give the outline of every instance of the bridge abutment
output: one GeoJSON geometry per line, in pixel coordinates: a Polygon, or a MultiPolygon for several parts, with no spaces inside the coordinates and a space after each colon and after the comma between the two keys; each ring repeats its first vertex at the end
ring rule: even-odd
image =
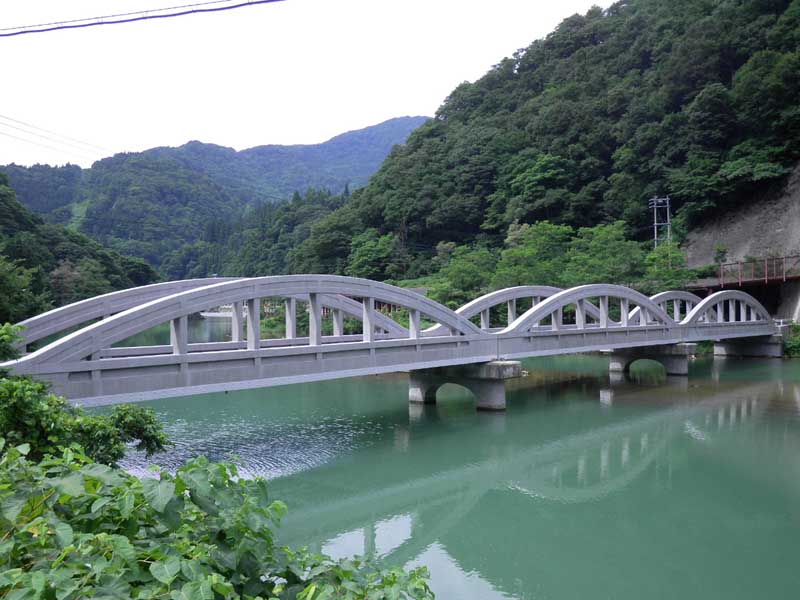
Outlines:
{"type": "Polygon", "coordinates": [[[521,362],[515,361],[490,361],[492,362],[410,371],[409,376],[409,402],[420,404],[435,404],[438,389],[443,385],[451,383],[465,387],[474,395],[477,410],[502,411],[506,409],[506,399],[505,380],[522,376],[521,362]]]}
{"type": "Polygon", "coordinates": [[[777,334],[775,335],[738,339],[716,342],[714,345],[714,356],[720,356],[775,358],[783,358],[784,340],[783,335],[777,334]]]}
{"type": "Polygon", "coordinates": [[[667,376],[688,376],[689,356],[696,353],[696,344],[689,343],[687,344],[675,344],[616,350],[612,352],[609,367],[610,373],[628,373],[633,362],[642,359],[652,360],[660,363],[664,366],[667,376]]]}

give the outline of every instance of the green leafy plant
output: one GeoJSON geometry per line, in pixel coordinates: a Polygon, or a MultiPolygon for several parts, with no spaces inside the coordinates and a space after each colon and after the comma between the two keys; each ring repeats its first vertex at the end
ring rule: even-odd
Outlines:
{"type": "Polygon", "coordinates": [[[30,444],[8,448],[0,460],[0,595],[9,600],[34,599],[70,600],[89,597],[189,599],[247,598],[315,600],[330,599],[432,599],[423,567],[408,572],[375,568],[360,559],[337,561],[299,549],[295,551],[276,546],[272,530],[286,510],[282,502],[269,500],[266,481],[239,478],[235,465],[210,463],[204,458],[193,459],[173,475],[163,471],[141,480],[121,470],[94,463],[75,448],[66,449],[59,458],[49,457],[38,464],[30,459],[30,444]]]}
{"type": "Polygon", "coordinates": [[[786,356],[793,357],[800,357],[800,324],[792,323],[789,328],[789,332],[784,341],[784,348],[786,356]]]}
{"type": "Polygon", "coordinates": [[[5,361],[15,359],[19,357],[19,346],[22,342],[23,338],[20,334],[22,327],[9,323],[0,324],[0,361],[5,361]]]}
{"type": "Polygon", "coordinates": [[[58,454],[60,447],[75,443],[80,444],[88,456],[100,463],[114,464],[124,456],[127,444],[132,443],[149,455],[163,450],[170,444],[161,425],[152,410],[134,406],[118,406],[108,415],[88,415],[79,408],[70,406],[65,399],[49,392],[47,384],[27,378],[16,377],[8,379],[0,379],[0,430],[11,445],[28,443],[30,458],[39,459],[48,454],[58,454]]]}

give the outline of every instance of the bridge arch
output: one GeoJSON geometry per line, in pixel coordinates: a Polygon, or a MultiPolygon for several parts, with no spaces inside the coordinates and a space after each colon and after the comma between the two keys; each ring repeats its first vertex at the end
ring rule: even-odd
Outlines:
{"type": "Polygon", "coordinates": [[[108,293],[69,304],[32,317],[16,324],[23,327],[22,334],[26,345],[95,319],[105,318],[139,305],[181,292],[219,283],[238,280],[242,278],[220,277],[183,280],[152,284],[108,293]]]}
{"type": "Polygon", "coordinates": [[[754,298],[748,294],[737,290],[723,290],[715,293],[705,298],[689,312],[680,324],[686,326],[701,324],[758,322],[763,321],[771,322],[771,317],[768,311],[754,298]]]}
{"type": "MultiPolygon", "coordinates": [[[[251,301],[266,297],[287,297],[305,295],[314,296],[317,303],[321,295],[338,295],[368,299],[404,307],[425,315],[438,322],[457,335],[481,334],[480,329],[463,317],[434,301],[408,290],[370,280],[338,276],[316,275],[288,275],[228,281],[191,289],[154,300],[121,312],[109,318],[88,326],[20,359],[17,363],[39,364],[43,362],[60,363],[82,360],[117,342],[162,323],[171,321],[219,305],[251,301]]],[[[373,311],[369,318],[374,319],[373,311]]]]}
{"type": "MultiPolygon", "coordinates": [[[[655,294],[649,298],[663,309],[668,314],[668,303],[672,302],[673,308],[673,312],[672,317],[674,321],[680,322],[682,314],[684,316],[690,312],[694,307],[702,301],[702,298],[690,292],[679,290],[672,290],[655,294]]],[[[636,320],[641,309],[637,306],[630,312],[630,320],[636,320]]]]}
{"type": "MultiPolygon", "coordinates": [[[[465,304],[456,310],[456,314],[469,319],[481,314],[481,329],[487,331],[491,329],[489,319],[489,311],[496,306],[506,304],[509,316],[509,323],[516,319],[516,302],[521,299],[531,298],[534,305],[542,300],[562,291],[562,288],[550,286],[537,286],[516,286],[494,291],[483,295],[465,304]]],[[[435,325],[425,330],[427,335],[441,333],[442,325],[435,325]]]]}
{"type": "Polygon", "coordinates": [[[507,334],[516,334],[529,330],[548,317],[551,319],[551,329],[560,328],[563,309],[571,305],[576,305],[576,329],[587,328],[586,315],[591,304],[590,299],[600,298],[599,317],[599,328],[613,326],[629,326],[633,324],[629,319],[631,303],[644,310],[644,315],[638,313],[637,324],[642,325],[653,323],[670,328],[676,325],[675,321],[657,304],[645,295],[624,286],[609,284],[590,284],[561,291],[551,296],[519,317],[500,333],[507,334]],[[609,299],[618,299],[621,303],[621,323],[616,323],[609,318],[609,299]]]}

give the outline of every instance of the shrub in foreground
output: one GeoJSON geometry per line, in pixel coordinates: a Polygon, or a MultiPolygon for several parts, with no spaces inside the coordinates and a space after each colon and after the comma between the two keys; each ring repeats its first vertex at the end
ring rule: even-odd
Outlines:
{"type": "Polygon", "coordinates": [[[59,448],[74,443],[79,444],[87,455],[97,462],[113,465],[124,456],[127,444],[135,443],[137,449],[145,451],[148,456],[165,449],[169,442],[153,410],[127,405],[116,406],[109,415],[88,415],[79,408],[70,406],[65,399],[48,392],[48,384],[23,377],[0,379],[0,432],[10,445],[29,444],[29,458],[37,460],[48,454],[60,454],[59,448]]]}
{"type": "Polygon", "coordinates": [[[8,600],[41,599],[71,600],[90,597],[155,599],[295,599],[301,600],[344,599],[429,599],[433,597],[425,581],[426,570],[379,570],[359,560],[334,561],[319,555],[275,546],[272,530],[285,510],[283,503],[269,500],[266,481],[240,479],[234,465],[209,463],[205,458],[192,459],[174,475],[161,471],[156,478],[139,479],[119,469],[94,463],[75,448],[65,450],[59,458],[46,457],[40,464],[28,459],[29,445],[7,448],[0,459],[0,595],[8,600]]]}

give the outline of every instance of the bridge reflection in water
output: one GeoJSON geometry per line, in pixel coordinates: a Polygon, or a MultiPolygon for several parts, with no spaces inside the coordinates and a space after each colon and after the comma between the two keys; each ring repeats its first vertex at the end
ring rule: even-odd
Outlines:
{"type": "MultiPolygon", "coordinates": [[[[427,564],[434,572],[434,581],[449,580],[441,598],[531,597],[530,578],[542,589],[570,589],[580,596],[591,597],[594,589],[618,589],[620,568],[613,560],[654,561],[647,568],[654,591],[672,575],[652,568],[659,563],[703,561],[712,569],[724,568],[704,555],[708,548],[700,533],[689,528],[700,518],[713,528],[732,516],[711,497],[704,499],[705,487],[691,488],[697,478],[708,478],[715,487],[732,485],[731,496],[750,495],[726,477],[742,458],[741,440],[746,437],[748,450],[759,450],[745,462],[784,460],[789,477],[780,481],[765,474],[764,480],[748,482],[755,488],[781,487],[796,502],[799,498],[800,460],[790,458],[800,447],[800,433],[768,418],[776,412],[800,413],[800,384],[766,383],[728,384],[692,389],[690,402],[683,382],[646,390],[648,409],[641,408],[642,390],[623,382],[613,385],[582,382],[540,391],[571,405],[566,414],[548,401],[521,419],[519,414],[479,414],[475,434],[465,438],[447,413],[447,403],[414,410],[407,425],[394,427],[391,447],[369,448],[380,455],[369,463],[380,468],[359,474],[353,461],[347,459],[274,482],[275,495],[289,499],[291,508],[282,526],[282,542],[297,544],[313,540],[312,548],[338,557],[373,552],[390,564],[427,564]],[[675,536],[663,529],[684,523],[685,556],[676,557],[675,536]],[[535,420],[560,419],[557,435],[543,435],[535,420]],[[592,577],[576,576],[572,568],[581,562],[597,565],[592,577]],[[593,393],[597,403],[580,402],[576,398],[593,393]],[[520,443],[525,428],[531,429],[528,443],[520,443]],[[642,514],[642,503],[649,503],[653,512],[642,514]],[[442,575],[456,568],[461,577],[442,575]],[[456,593],[450,586],[455,583],[466,587],[456,593]],[[425,467],[421,468],[415,454],[424,457],[425,467]],[[709,460],[718,473],[707,472],[709,460]],[[521,535],[530,541],[520,544],[521,535]]],[[[530,389],[516,392],[531,397],[530,389]]]]}
{"type": "MultiPolygon", "coordinates": [[[[697,598],[780,598],[790,589],[800,589],[800,574],[792,562],[800,550],[800,366],[792,361],[694,360],[690,378],[665,379],[662,373],[634,372],[637,382],[607,377],[608,359],[598,356],[541,358],[524,364],[532,374],[511,384],[508,414],[475,412],[469,396],[456,386],[443,387],[436,405],[408,407],[406,375],[381,376],[152,402],[178,446],[157,461],[171,468],[200,453],[217,460],[236,453],[242,474],[268,476],[272,495],[287,502],[290,509],[278,532],[280,543],[305,544],[338,556],[373,551],[389,564],[426,564],[438,598],[697,598]]],[[[146,460],[134,455],[123,465],[134,471],[146,466],[146,460]]]]}

